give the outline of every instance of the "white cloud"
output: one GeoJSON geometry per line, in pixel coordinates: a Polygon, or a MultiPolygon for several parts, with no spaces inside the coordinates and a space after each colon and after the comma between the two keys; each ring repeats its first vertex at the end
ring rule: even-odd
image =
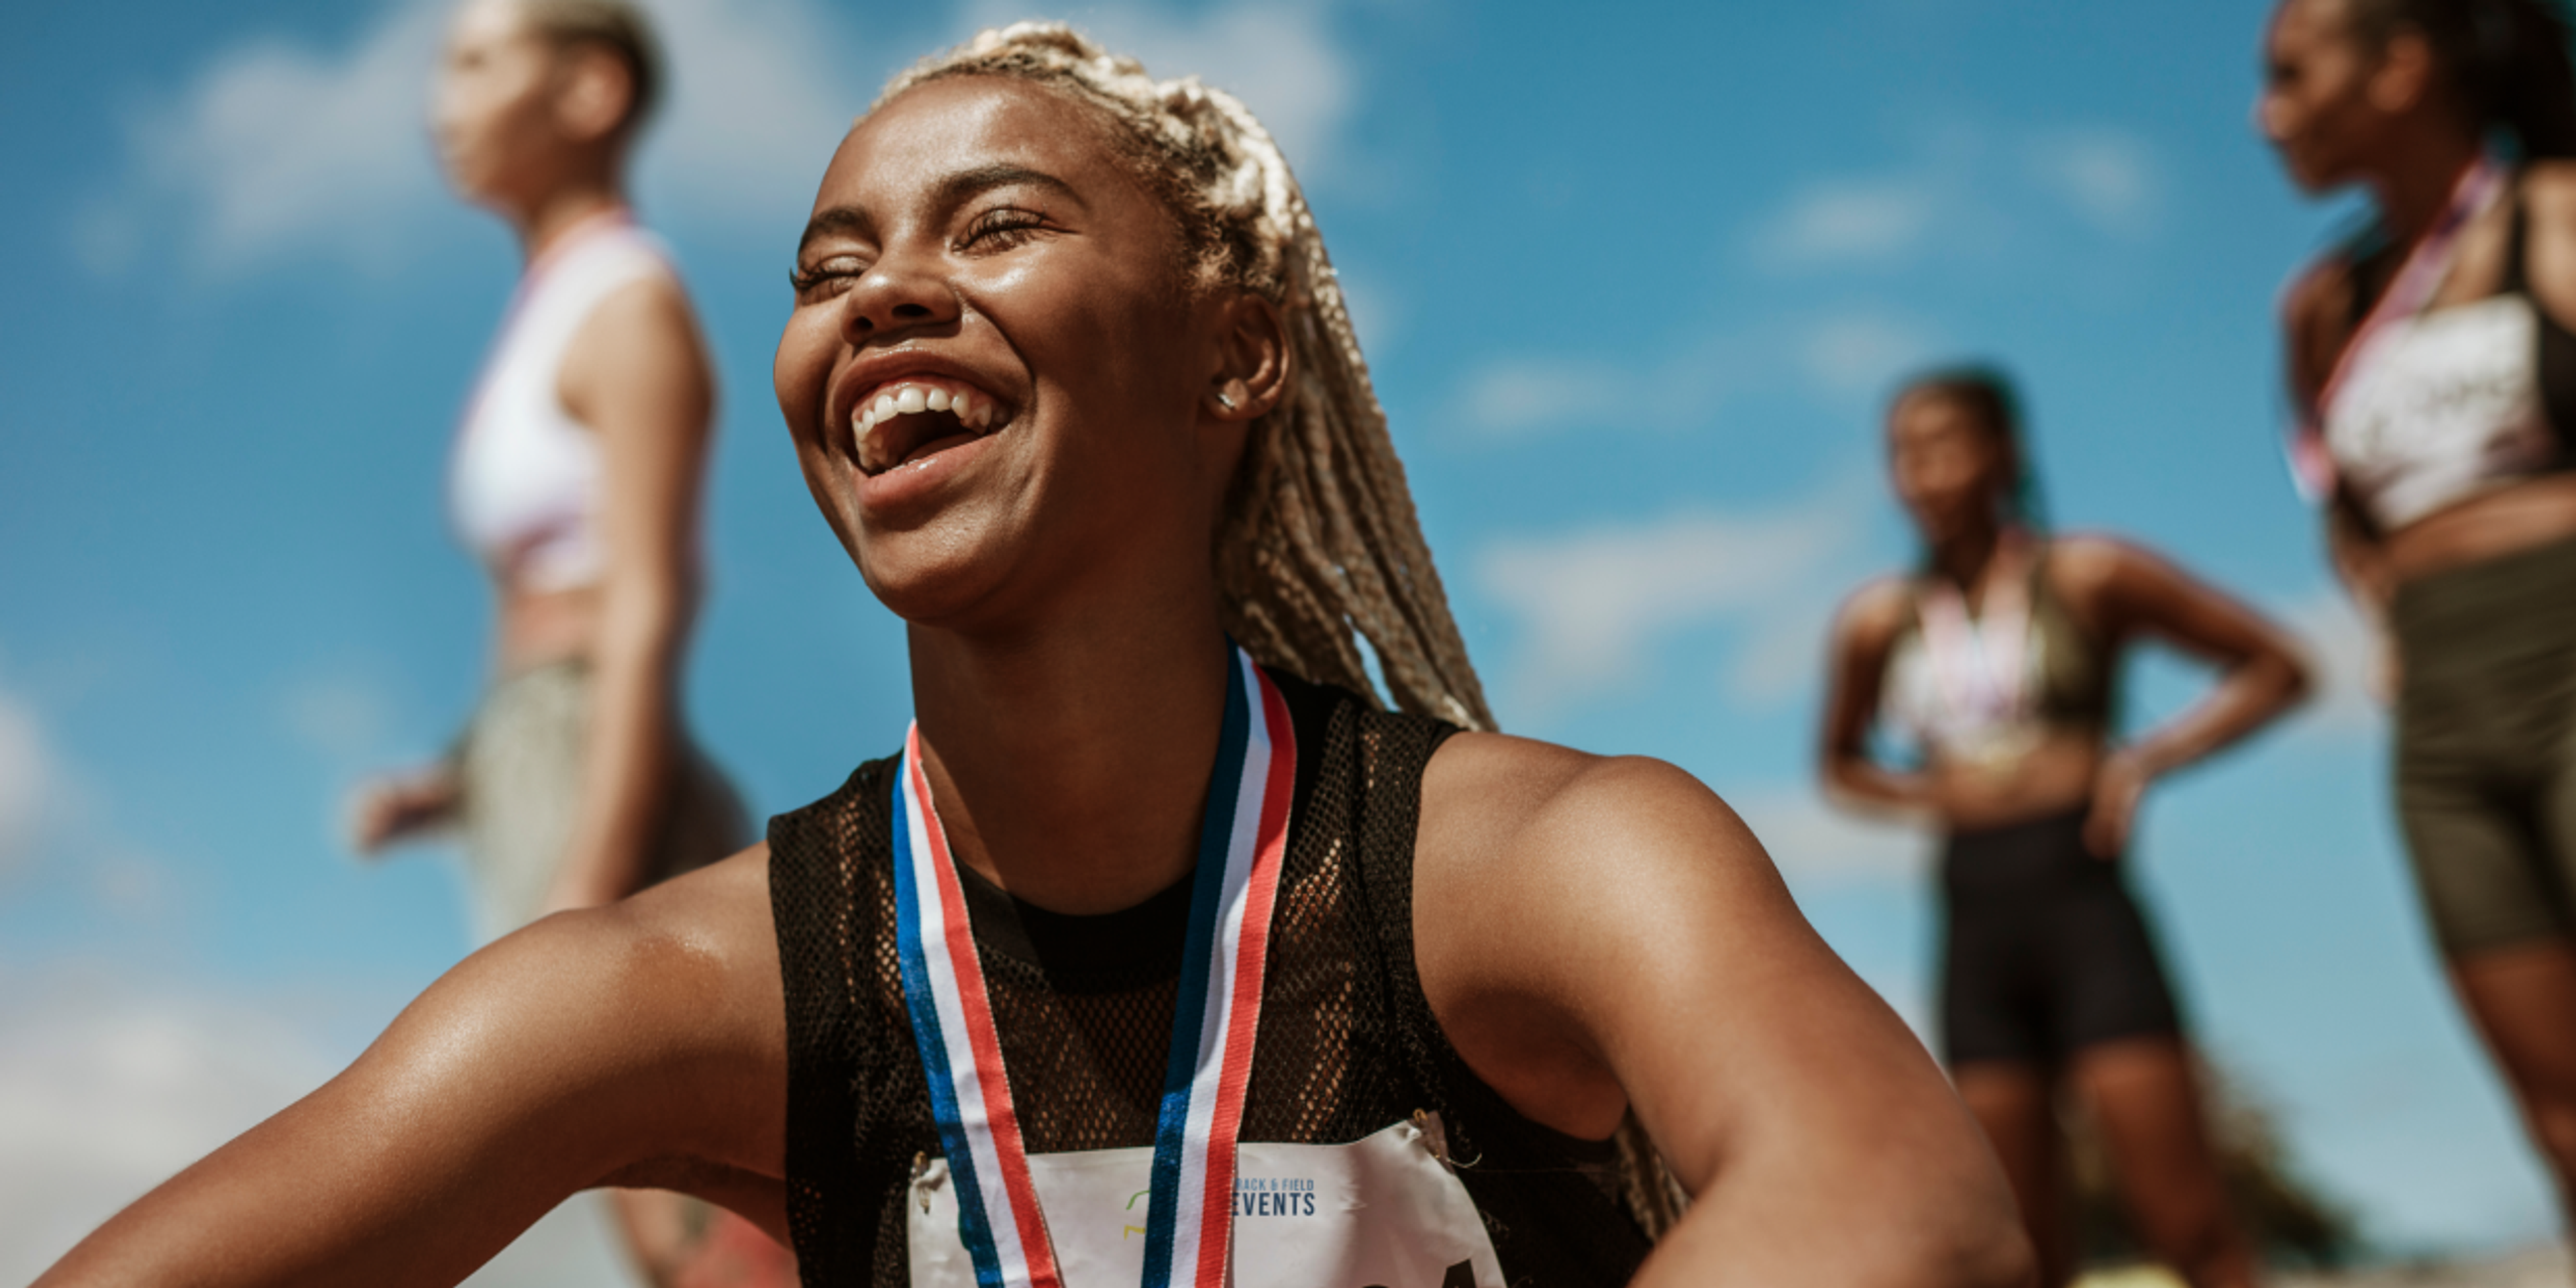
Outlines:
{"type": "Polygon", "coordinates": [[[1485,363],[1463,380],[1452,400],[1452,417],[1464,429],[1493,438],[1531,438],[1579,430],[1648,427],[1666,430],[1697,427],[1735,396],[1783,387],[1841,409],[1883,395],[1887,382],[1937,349],[1932,331],[1896,314],[1866,306],[1799,319],[1786,319],[1749,331],[1706,337],[1660,363],[1626,363],[1599,359],[1514,355],[1485,363]]]}
{"type": "Polygon", "coordinates": [[[2160,177],[2143,140],[2117,130],[2096,129],[2063,133],[2033,142],[2028,149],[2028,163],[2034,178],[2105,232],[2134,236],[2150,229],[2159,211],[2160,177]]]}
{"type": "MultiPolygon", "coordinates": [[[[1115,3],[1082,9],[1074,25],[1108,48],[1137,57],[1151,74],[1166,79],[1191,74],[1240,98],[1263,121],[1304,184],[1329,177],[1339,157],[1342,128],[1358,102],[1359,71],[1330,31],[1331,6],[1321,0],[1257,2],[1237,2],[1193,16],[1161,4],[1115,3]]],[[[997,26],[1034,15],[1016,0],[977,0],[968,7],[969,27],[997,26]]]]}
{"type": "Polygon", "coordinates": [[[1887,385],[1905,371],[1924,362],[1936,346],[1926,331],[1901,319],[1878,313],[1854,313],[1820,320],[1805,330],[1799,341],[1801,364],[1816,389],[1832,394],[1873,398],[1884,395],[1887,385]]]}
{"type": "Polygon", "coordinates": [[[672,98],[641,146],[639,184],[648,202],[673,205],[770,233],[784,257],[805,217],[831,152],[887,76],[914,52],[861,46],[836,26],[820,0],[644,0],[654,14],[672,65],[672,98]]]}
{"type": "MultiPolygon", "coordinates": [[[[327,1035],[335,1018],[309,1000],[214,995],[166,984],[142,988],[58,974],[1,979],[0,998],[0,1282],[28,1282],[84,1235],[147,1189],[320,1085],[357,1051],[327,1035]]],[[[626,1282],[593,1205],[581,1201],[558,1213],[469,1282],[478,1288],[609,1287],[626,1282]]]]}
{"type": "MultiPolygon", "coordinates": [[[[1534,436],[1597,423],[1596,410],[1634,401],[1635,390],[1658,387],[1641,374],[1607,362],[1536,359],[1498,361],[1475,371],[1461,388],[1457,411],[1468,425],[1498,437],[1534,436]]],[[[1624,411],[1608,413],[1622,420],[1635,420],[1640,409],[1632,405],[1624,411]]]]}
{"type": "Polygon", "coordinates": [[[41,833],[57,808],[56,799],[63,780],[36,714],[6,690],[0,690],[0,886],[32,864],[41,833]]]}
{"type": "Polygon", "coordinates": [[[353,764],[382,756],[394,724],[393,702],[380,683],[368,677],[349,673],[327,672],[303,676],[288,688],[281,701],[282,717],[288,729],[315,752],[336,763],[353,764]]]}
{"type": "Polygon", "coordinates": [[[1820,180],[1795,192],[1757,237],[1757,245],[1768,260],[1790,267],[1887,260],[1913,250],[1925,239],[1945,200],[1934,184],[1917,177],[1820,180]]]}
{"type": "MultiPolygon", "coordinates": [[[[391,271],[407,236],[447,201],[434,169],[424,125],[429,73],[450,7],[448,0],[402,0],[342,47],[326,49],[271,36],[214,52],[174,98],[141,109],[130,126],[125,174],[87,210],[73,236],[94,266],[112,270],[133,261],[150,239],[172,240],[196,269],[229,274],[278,258],[324,252],[377,271],[391,271]]],[[[853,61],[814,0],[652,0],[673,67],[673,95],[640,157],[645,194],[698,214],[768,226],[801,212],[833,144],[892,61],[879,56],[853,61]]]]}
{"type": "Polygon", "coordinates": [[[1955,125],[1928,131],[1915,157],[1885,171],[1808,177],[1792,187],[1768,215],[1756,220],[1745,242],[1746,255],[1760,266],[1784,272],[1861,269],[1913,263],[1929,256],[2019,251],[2057,219],[2072,218],[2085,233],[2134,239],[2154,230],[2165,183],[2152,149],[2134,133],[2101,125],[2034,130],[1955,125]]]}
{"type": "MultiPolygon", "coordinates": [[[[1690,628],[1732,620],[1766,625],[1780,621],[1779,606],[1810,601],[1818,584],[1834,582],[1859,545],[1868,493],[1855,478],[1838,482],[1798,505],[1765,513],[1716,513],[1694,510],[1546,538],[1510,537],[1490,543],[1474,562],[1479,587],[1516,619],[1521,630],[1503,688],[1505,699],[1527,721],[1580,699],[1643,688],[1651,678],[1655,649],[1665,638],[1690,628]]],[[[1764,630],[1744,656],[1764,656],[1747,674],[1764,683],[1792,675],[1768,655],[1786,650],[1764,630]]]]}

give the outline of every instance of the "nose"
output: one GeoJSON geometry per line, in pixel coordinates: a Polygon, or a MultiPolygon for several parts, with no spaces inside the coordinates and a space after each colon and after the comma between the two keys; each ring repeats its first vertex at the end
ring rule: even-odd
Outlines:
{"type": "Polygon", "coordinates": [[[906,332],[945,327],[956,322],[960,311],[958,298],[946,282],[909,257],[890,254],[878,260],[844,296],[843,335],[853,346],[882,341],[906,332]]]}

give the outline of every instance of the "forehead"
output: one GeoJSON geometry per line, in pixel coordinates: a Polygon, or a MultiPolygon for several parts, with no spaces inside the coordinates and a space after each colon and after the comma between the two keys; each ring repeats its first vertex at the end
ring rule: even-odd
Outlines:
{"type": "Polygon", "coordinates": [[[2305,48],[2328,42],[2347,34],[2348,0],[2282,0],[2270,25],[2269,38],[2275,48],[2305,48]]]}
{"type": "Polygon", "coordinates": [[[1958,397],[1945,391],[1934,389],[1907,393],[1900,398],[1890,412],[1889,425],[1892,436],[1901,439],[1929,439],[1981,428],[1976,418],[1958,397]]]}
{"type": "Polygon", "coordinates": [[[521,9],[513,0],[470,0],[457,10],[449,29],[449,43],[456,48],[486,48],[512,42],[530,34],[521,9]]]}
{"type": "Polygon", "coordinates": [[[818,208],[838,204],[887,205],[935,190],[950,174],[998,165],[1020,167],[1052,176],[1094,201],[1121,191],[1143,196],[1108,142],[1109,126],[1094,107],[1068,95],[1034,83],[1004,77],[975,75],[944,78],[913,87],[859,120],[836,153],[818,195],[818,208]]]}

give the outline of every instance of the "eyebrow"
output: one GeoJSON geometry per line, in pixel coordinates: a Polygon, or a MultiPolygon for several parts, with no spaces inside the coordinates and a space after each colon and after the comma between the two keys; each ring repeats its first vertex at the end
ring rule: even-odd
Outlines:
{"type": "MultiPolygon", "coordinates": [[[[1088,204],[1070,184],[1044,172],[1008,163],[995,163],[953,172],[940,180],[931,191],[930,202],[935,208],[948,209],[994,189],[1024,184],[1046,189],[1088,212],[1088,204]]],[[[798,242],[800,252],[818,237],[844,233],[868,234],[874,229],[874,219],[863,209],[853,206],[834,206],[815,213],[798,242]]]]}

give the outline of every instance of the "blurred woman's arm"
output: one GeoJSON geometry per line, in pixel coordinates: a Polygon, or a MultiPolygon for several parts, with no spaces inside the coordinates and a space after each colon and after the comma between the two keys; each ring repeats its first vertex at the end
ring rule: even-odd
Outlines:
{"type": "Polygon", "coordinates": [[[2220,679],[2200,701],[2107,755],[2098,776],[2086,841],[2097,854],[2114,855],[2124,846],[2139,799],[2151,781],[2235,743],[2278,718],[2303,698],[2310,686],[2308,670],[2291,636],[2244,604],[2139,547],[2104,537],[2063,539],[2056,548],[2057,567],[2078,600],[2095,603],[2101,630],[2114,641],[2149,635],[2221,668],[2220,679]]]}
{"type": "Polygon", "coordinates": [[[1852,596],[1837,617],[1828,648],[1826,697],[1821,741],[1821,777],[1829,798],[1845,804],[1899,811],[1922,811],[1938,805],[1933,781],[1927,773],[1892,770],[1870,754],[1869,735],[1880,704],[1884,672],[1893,641],[1904,625],[1912,603],[1902,583],[1891,579],[1871,583],[1852,596]]]}
{"type": "Polygon", "coordinates": [[[572,833],[545,911],[591,906],[631,895],[649,880],[650,853],[676,771],[679,675],[697,598],[697,547],[714,397],[712,376],[693,317],[677,282],[656,277],[628,287],[604,301],[576,335],[558,376],[565,407],[599,435],[603,464],[600,523],[606,565],[591,660],[594,676],[582,792],[572,833]]]}
{"type": "Polygon", "coordinates": [[[80,1244],[37,1283],[42,1288],[105,1286],[451,1285],[461,1280],[568,1195],[599,1184],[648,1184],[687,1191],[745,1214],[784,1241],[785,1019],[768,904],[766,850],[756,849],[626,904],[551,920],[510,936],[459,965],[412,1004],[355,1064],[315,1092],[155,1189],[80,1244]]]}

